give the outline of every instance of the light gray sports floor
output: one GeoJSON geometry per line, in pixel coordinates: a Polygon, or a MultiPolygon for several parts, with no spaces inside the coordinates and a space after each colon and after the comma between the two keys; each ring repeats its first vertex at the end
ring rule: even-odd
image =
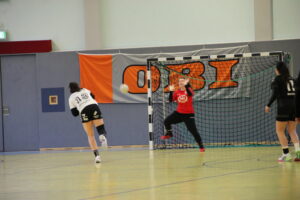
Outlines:
{"type": "Polygon", "coordinates": [[[94,199],[109,200],[129,199],[138,200],[150,199],[177,200],[197,199],[206,200],[214,200],[218,199],[227,200],[259,199],[268,200],[287,200],[300,199],[300,163],[293,162],[287,163],[278,163],[277,159],[281,153],[280,147],[249,147],[245,148],[221,148],[209,149],[204,153],[200,153],[197,149],[175,150],[157,150],[153,151],[145,150],[117,150],[100,151],[103,160],[102,164],[94,164],[92,152],[86,151],[55,151],[39,153],[32,153],[28,152],[22,153],[0,154],[0,200],[25,200],[42,199],[61,200],[75,199],[90,200],[94,199]]]}

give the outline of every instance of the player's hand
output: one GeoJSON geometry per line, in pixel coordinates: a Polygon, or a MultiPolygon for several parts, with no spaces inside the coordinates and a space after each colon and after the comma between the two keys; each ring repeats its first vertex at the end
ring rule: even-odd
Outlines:
{"type": "Polygon", "coordinates": [[[270,112],[271,108],[269,106],[265,106],[265,112],[268,113],[270,112]]]}
{"type": "Polygon", "coordinates": [[[188,78],[186,79],[185,80],[185,85],[187,85],[189,83],[190,79],[188,78]]]}
{"type": "Polygon", "coordinates": [[[300,125],[300,118],[296,118],[296,123],[297,121],[300,125]]]}
{"type": "Polygon", "coordinates": [[[169,88],[170,91],[175,91],[175,86],[174,85],[170,85],[169,88]]]}

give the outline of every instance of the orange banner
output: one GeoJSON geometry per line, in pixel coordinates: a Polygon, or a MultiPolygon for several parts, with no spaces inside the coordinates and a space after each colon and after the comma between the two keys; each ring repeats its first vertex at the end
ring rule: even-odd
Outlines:
{"type": "Polygon", "coordinates": [[[88,89],[94,94],[98,103],[113,103],[113,95],[112,76],[113,78],[112,71],[112,55],[79,55],[80,73],[80,86],[88,89]]]}

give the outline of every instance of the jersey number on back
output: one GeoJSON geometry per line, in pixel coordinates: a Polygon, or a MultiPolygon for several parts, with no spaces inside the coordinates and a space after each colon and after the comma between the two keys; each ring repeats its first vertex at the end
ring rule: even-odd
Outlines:
{"type": "Polygon", "coordinates": [[[287,94],[288,96],[293,95],[295,95],[294,81],[293,80],[289,80],[287,84],[287,94]]]}
{"type": "Polygon", "coordinates": [[[75,100],[77,102],[78,105],[82,101],[82,99],[86,100],[85,99],[88,99],[88,95],[84,93],[83,94],[81,94],[81,98],[80,97],[76,97],[75,100]],[[81,98],[83,98],[81,99],[81,98]]]}

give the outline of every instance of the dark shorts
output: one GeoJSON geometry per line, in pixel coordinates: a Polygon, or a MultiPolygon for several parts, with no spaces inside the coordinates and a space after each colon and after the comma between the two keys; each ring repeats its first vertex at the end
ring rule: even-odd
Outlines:
{"type": "Polygon", "coordinates": [[[277,114],[276,119],[276,121],[295,121],[296,117],[295,118],[295,114],[291,114],[293,113],[289,114],[277,114]]]}
{"type": "Polygon", "coordinates": [[[170,124],[175,124],[188,121],[193,120],[195,120],[195,114],[193,113],[188,114],[182,113],[180,113],[176,111],[173,112],[173,113],[168,116],[165,120],[165,123],[170,124]]]}
{"type": "Polygon", "coordinates": [[[94,120],[98,119],[102,119],[101,112],[97,104],[91,104],[93,105],[89,105],[85,107],[82,111],[80,115],[81,115],[82,123],[88,122],[94,120]]]}
{"type": "Polygon", "coordinates": [[[293,106],[281,106],[279,105],[277,109],[277,113],[276,120],[279,121],[295,121],[296,118],[295,113],[295,107],[293,106]]]}

